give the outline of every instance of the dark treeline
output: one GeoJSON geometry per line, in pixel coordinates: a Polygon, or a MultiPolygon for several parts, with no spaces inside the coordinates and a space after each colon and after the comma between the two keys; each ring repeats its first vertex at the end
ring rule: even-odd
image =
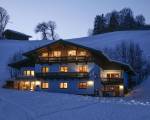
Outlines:
{"type": "Polygon", "coordinates": [[[126,30],[143,30],[150,29],[150,25],[146,25],[145,21],[145,17],[141,14],[141,15],[134,16],[133,11],[129,8],[125,8],[120,11],[113,11],[104,15],[105,14],[97,15],[95,18],[94,24],[94,28],[93,28],[92,32],[90,32],[92,35],[101,34],[101,33],[117,31],[126,30]]]}

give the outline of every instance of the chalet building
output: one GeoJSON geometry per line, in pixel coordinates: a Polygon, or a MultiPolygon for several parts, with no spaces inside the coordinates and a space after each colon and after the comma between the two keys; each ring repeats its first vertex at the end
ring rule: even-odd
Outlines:
{"type": "Polygon", "coordinates": [[[23,33],[16,31],[8,29],[4,31],[3,35],[6,40],[8,39],[9,40],[21,40],[19,41],[29,40],[30,37],[31,39],[31,36],[29,35],[27,35],[23,33]]]}
{"type": "Polygon", "coordinates": [[[123,96],[130,88],[130,84],[132,80],[131,78],[134,72],[130,66],[126,64],[111,60],[107,57],[100,51],[87,47],[67,41],[59,40],[46,45],[22,54],[27,58],[25,59],[14,63],[10,63],[9,66],[17,70],[17,74],[15,78],[11,78],[11,80],[7,81],[6,87],[10,87],[21,90],[30,90],[32,91],[37,90],[53,92],[67,93],[76,94],[90,95],[113,96],[123,96]]]}

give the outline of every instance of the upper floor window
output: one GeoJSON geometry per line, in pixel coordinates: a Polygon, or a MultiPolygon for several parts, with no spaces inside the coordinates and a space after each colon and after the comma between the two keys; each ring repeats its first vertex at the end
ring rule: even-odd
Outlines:
{"type": "Polygon", "coordinates": [[[61,51],[53,51],[53,56],[56,57],[60,57],[61,55],[61,51]]]}
{"type": "Polygon", "coordinates": [[[78,72],[88,72],[88,66],[86,65],[79,65],[77,69],[78,72]]]}
{"type": "Polygon", "coordinates": [[[47,66],[43,66],[41,70],[43,74],[44,73],[48,73],[49,71],[49,67],[47,66]]]}
{"type": "Polygon", "coordinates": [[[68,72],[68,67],[66,66],[61,66],[60,68],[60,72],[68,72]]]}
{"type": "Polygon", "coordinates": [[[35,74],[34,70],[26,70],[23,72],[24,76],[34,76],[35,74]]]}
{"type": "Polygon", "coordinates": [[[80,51],[79,54],[79,56],[86,56],[87,55],[86,51],[80,51]]]}
{"type": "Polygon", "coordinates": [[[44,57],[48,57],[48,52],[43,52],[41,56],[44,57]]]}
{"type": "Polygon", "coordinates": [[[78,84],[78,88],[82,89],[86,89],[88,87],[87,82],[81,82],[78,84]]]}
{"type": "Polygon", "coordinates": [[[76,56],[76,50],[69,50],[68,52],[68,56],[76,56]]]}
{"type": "Polygon", "coordinates": [[[59,88],[63,89],[67,89],[68,87],[68,83],[67,82],[63,82],[59,84],[59,88]]]}

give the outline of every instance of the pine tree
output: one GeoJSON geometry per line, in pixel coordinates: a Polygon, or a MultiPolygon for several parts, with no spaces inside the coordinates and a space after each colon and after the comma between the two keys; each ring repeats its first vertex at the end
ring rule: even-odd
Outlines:
{"type": "Polygon", "coordinates": [[[110,19],[108,27],[109,31],[114,31],[118,29],[119,28],[118,17],[118,13],[114,11],[114,12],[111,13],[110,19]]]}
{"type": "Polygon", "coordinates": [[[106,25],[104,15],[103,14],[101,15],[97,15],[95,18],[94,27],[93,31],[93,35],[99,34],[104,32],[105,31],[105,27],[106,25]]]}

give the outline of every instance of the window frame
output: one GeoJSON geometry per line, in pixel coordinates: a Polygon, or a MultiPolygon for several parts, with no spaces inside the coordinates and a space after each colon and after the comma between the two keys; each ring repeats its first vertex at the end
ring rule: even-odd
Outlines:
{"type": "Polygon", "coordinates": [[[59,88],[62,89],[68,89],[68,82],[60,82],[59,84],[59,88]]]}
{"type": "Polygon", "coordinates": [[[77,71],[80,72],[88,72],[88,65],[78,65],[77,67],[77,71]],[[87,69],[84,68],[85,66],[86,68],[87,69]],[[80,68],[81,66],[81,70],[80,68]]]}
{"type": "Polygon", "coordinates": [[[42,66],[41,68],[41,72],[43,73],[47,73],[51,70],[49,70],[49,66],[42,66]],[[48,71],[47,72],[47,70],[48,70],[48,71]]]}
{"type": "Polygon", "coordinates": [[[78,85],[78,89],[87,89],[88,87],[88,86],[87,82],[79,82],[78,85]],[[84,85],[85,84],[87,85],[84,85]]]}
{"type": "Polygon", "coordinates": [[[58,71],[65,73],[69,71],[69,67],[67,66],[60,66],[60,70],[58,71]],[[68,68],[64,70],[65,69],[61,69],[64,67],[64,68],[68,68]],[[62,72],[62,70],[63,70],[63,71],[62,72]],[[66,70],[67,70],[67,71],[66,72],[66,70]]]}
{"type": "Polygon", "coordinates": [[[53,53],[53,57],[61,57],[62,53],[60,50],[55,50],[51,53],[53,53]],[[57,54],[60,53],[59,55],[57,54]]]}
{"type": "Polygon", "coordinates": [[[42,82],[41,87],[43,89],[49,89],[49,85],[49,82],[42,82]],[[46,87],[43,87],[44,84],[48,84],[45,86],[48,86],[48,87],[44,88],[46,87]]]}
{"type": "Polygon", "coordinates": [[[23,72],[23,76],[28,77],[34,77],[35,75],[35,71],[33,70],[24,70],[23,72]]]}
{"type": "Polygon", "coordinates": [[[73,50],[68,50],[67,53],[68,56],[77,56],[77,50],[71,49],[73,50]],[[71,51],[72,53],[72,51],[76,53],[74,54],[70,54],[71,51]]]}

